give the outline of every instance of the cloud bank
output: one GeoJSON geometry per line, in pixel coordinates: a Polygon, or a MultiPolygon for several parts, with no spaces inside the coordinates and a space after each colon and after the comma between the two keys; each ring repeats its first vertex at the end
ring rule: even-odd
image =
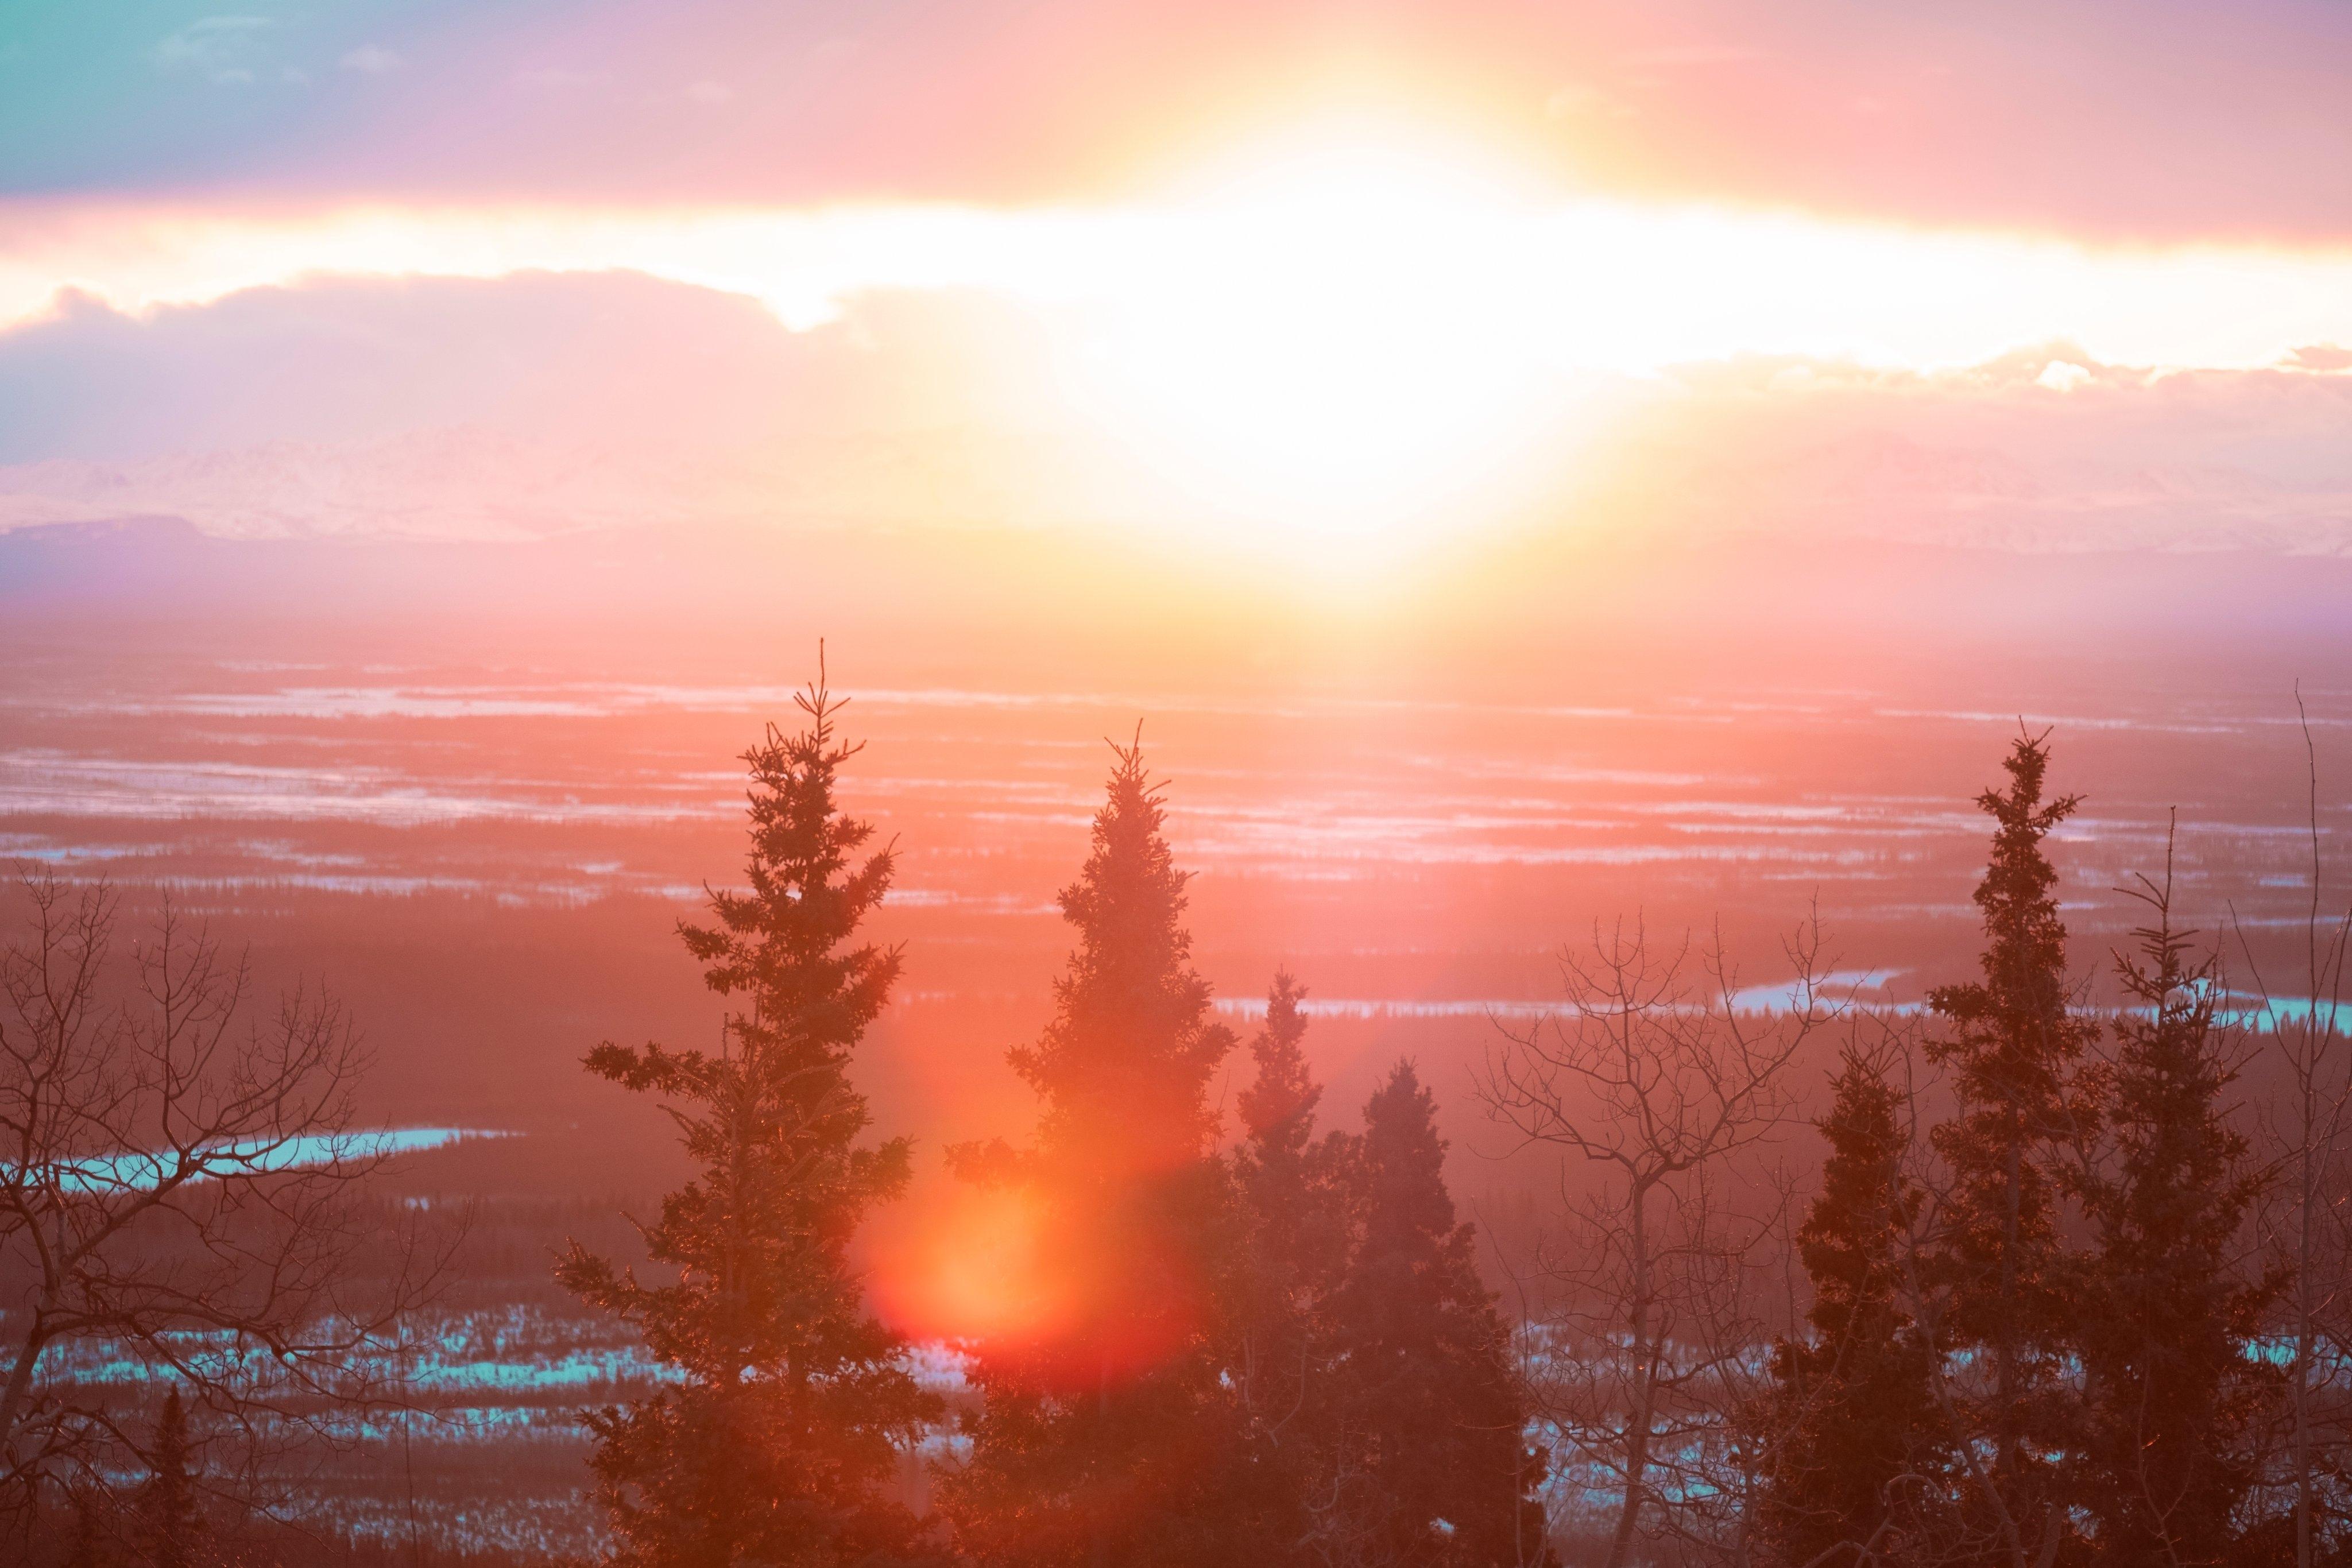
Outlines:
{"type": "MultiPolygon", "coordinates": [[[[1029,527],[1104,524],[1181,531],[1211,520],[1096,419],[1061,362],[1068,343],[1034,312],[971,293],[900,291],[860,298],[837,322],[795,333],[747,298],[631,274],[307,284],[132,318],[82,299],[52,319],[0,334],[0,527],[166,514],[228,536],[334,533],[516,538],[663,522],[1029,527]]],[[[2041,550],[2141,549],[2352,553],[2352,381],[2341,350],[2316,344],[2273,370],[2165,372],[2108,364],[2059,343],[1962,371],[1927,375],[1784,358],[1688,366],[1664,379],[1593,378],[1557,388],[1529,441],[1529,481],[1485,514],[1466,503],[1425,520],[1431,538],[1493,529],[1652,537],[1864,538],[2041,550]]]]}

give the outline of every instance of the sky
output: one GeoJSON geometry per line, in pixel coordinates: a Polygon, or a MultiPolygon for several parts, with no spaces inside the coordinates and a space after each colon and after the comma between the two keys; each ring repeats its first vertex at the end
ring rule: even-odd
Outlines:
{"type": "Polygon", "coordinates": [[[1990,5],[1058,3],[69,5],[22,0],[0,11],[0,527],[89,518],[133,501],[220,530],[562,531],[568,518],[517,504],[552,460],[511,455],[590,441],[631,455],[605,509],[1018,520],[1400,550],[1477,525],[1568,526],[1606,495],[1615,528],[1703,510],[1773,518],[1854,511],[2061,546],[2232,541],[2332,550],[2352,528],[2352,12],[2336,4],[1990,5]],[[857,441],[920,441],[929,484],[879,471],[857,441]],[[794,484],[770,485],[757,453],[797,452],[794,484]],[[385,442],[436,455],[386,466],[385,442]]]}
{"type": "Polygon", "coordinates": [[[2153,241],[2352,238],[2352,113],[2341,87],[2352,57],[2352,16],[2332,3],[1935,5],[1796,3],[1349,5],[1183,0],[1104,6],[1063,0],[616,4],[423,3],[80,5],[19,0],[0,52],[0,179],[16,194],[315,203],[351,200],[795,204],[863,199],[1029,204],[1092,200],[1196,156],[1201,147],[1338,104],[1395,108],[1519,148],[1549,173],[1588,188],[1930,224],[2153,241]]]}

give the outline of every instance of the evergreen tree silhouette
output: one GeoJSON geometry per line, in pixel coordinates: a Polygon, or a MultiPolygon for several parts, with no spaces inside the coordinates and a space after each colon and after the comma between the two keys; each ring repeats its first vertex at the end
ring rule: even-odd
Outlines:
{"type": "Polygon", "coordinates": [[[205,1523],[191,1465],[191,1450],[185,1410],[178,1388],[169,1390],[160,1416],[153,1446],[146,1457],[151,1474],[141,1491],[138,1506],[138,1539],[141,1553],[150,1568],[193,1568],[205,1523]]]}
{"type": "Polygon", "coordinates": [[[1772,1389],[1751,1427],[1760,1473],[1752,1531],[1761,1562],[1790,1566],[1838,1560],[1841,1542],[1852,1545],[1851,1561],[1902,1561],[1906,1504],[1939,1490],[1946,1472],[1945,1432],[1932,1388],[1930,1356],[1900,1298],[1908,1234],[1920,1197],[1906,1175],[1898,1096],[1878,1059],[1851,1048],[1842,1060],[1830,1110],[1818,1124],[1829,1145],[1822,1186],[1798,1234],[1800,1252],[1812,1287],[1809,1338],[1783,1341],[1774,1349],[1772,1389]]]}
{"type": "Polygon", "coordinates": [[[1234,1203],[1213,1145],[1218,1124],[1206,1091],[1234,1038],[1210,1017],[1211,990],[1192,967],[1183,918],[1186,883],[1162,835],[1163,806],[1137,745],[1119,748],[1083,870],[1059,898],[1078,943],[1055,988],[1055,1012],[1035,1044],[1013,1051],[1009,1060],[1044,1103],[1034,1145],[1016,1152],[1001,1144],[954,1150],[951,1163],[967,1179],[1018,1186],[1042,1211],[1061,1313],[1038,1335],[983,1344],[971,1365],[985,1407],[969,1422],[971,1461],[942,1475],[940,1496],[959,1548],[979,1563],[1118,1565],[1246,1562],[1255,1549],[1228,1486],[1241,1426],[1236,1397],[1215,1351],[1227,1338],[1237,1260],[1234,1203]]]}
{"type": "Polygon", "coordinates": [[[859,748],[836,741],[835,703],[821,676],[797,701],[806,726],[789,737],[771,724],[761,743],[742,754],[751,774],[749,891],[710,894],[711,925],[679,925],[710,989],[730,999],[720,1051],[600,1044],[585,1060],[592,1073],[662,1100],[700,1174],[664,1199],[658,1219],[640,1227],[652,1260],[676,1271],[671,1282],[647,1285],[574,1243],[557,1270],[568,1289],[639,1328],[651,1353],[683,1375],[680,1385],[640,1403],[593,1412],[593,1469],[616,1536],[614,1562],[653,1568],[719,1568],[731,1564],[877,1564],[920,1554],[917,1521],[886,1493],[898,1464],[894,1444],[940,1410],[901,1364],[902,1342],[868,1314],[845,1253],[864,1214],[904,1187],[910,1166],[906,1139],[861,1147],[871,1116],[847,1075],[854,1048],[885,1006],[901,964],[897,949],[853,944],[862,920],[885,896],[894,866],[888,847],[856,861],[873,829],[839,810],[836,772],[859,748]]]}
{"type": "Polygon", "coordinates": [[[1229,1373],[1242,1398],[1244,1446],[1235,1456],[1234,1494],[1254,1500],[1262,1516],[1255,1528],[1263,1563],[1320,1561],[1312,1545],[1318,1527],[1307,1504],[1331,1481],[1334,1398],[1339,1381],[1328,1322],[1329,1303],[1351,1251],[1354,1139],[1336,1132],[1317,1142],[1314,1121],[1322,1092],[1304,1058],[1303,987],[1283,971],[1270,988],[1265,1022],[1251,1043],[1255,1076],[1236,1102],[1244,1136],[1232,1156],[1244,1232],[1241,1296],[1229,1373]]]}
{"type": "Polygon", "coordinates": [[[2280,1380],[2276,1370],[2250,1354],[2251,1343],[2279,1285],[2273,1278],[2248,1284],[2233,1270],[2232,1249],[2262,1185],[2244,1136],[2228,1124],[2222,1096],[2238,1074],[2228,1032],[2216,1019],[2222,994],[2212,956],[2191,953],[2192,933],[2173,927],[2169,870],[2162,886],[2144,879],[2135,891],[2149,907],[2151,923],[2135,932],[2138,949],[2116,959],[2126,998],[2106,1099],[2115,1160],[2089,1170],[2084,1200],[2097,1237],[2081,1334],[2088,1409],[2086,1507],[2096,1516],[2102,1557],[2119,1563],[2221,1563],[2231,1552],[2232,1520],[2254,1479],[2250,1436],[2280,1380]]]}
{"type": "Polygon", "coordinates": [[[2043,840],[2077,808],[2077,796],[2042,799],[2049,756],[2044,737],[2021,736],[2004,763],[2010,786],[1983,792],[1977,802],[1995,821],[1990,861],[1975,895],[1986,935],[1981,980],[1932,989],[1930,1009],[1952,1028],[1929,1044],[1930,1057],[1951,1067],[1956,1113],[1931,1135],[1950,1169],[1953,1186],[1933,1273],[1946,1298],[1940,1349],[1977,1353],[1963,1417],[1986,1448],[1983,1531],[2031,1558],[2070,1531],[2061,1468],[2079,1448],[2079,1404],[2066,1385],[2071,1336],[2082,1312],[2076,1271],[2061,1241],[2053,1153],[2096,1117],[2078,1092],[2076,1067],[2097,1026],[2072,1005],[2063,926],[2043,840]]]}
{"type": "Polygon", "coordinates": [[[1533,1494],[1543,1468],[1523,1435],[1528,1413],[1512,1369],[1507,1333],[1476,1270],[1474,1228],[1459,1222],[1442,1172],[1445,1145],[1435,1129],[1435,1103],[1408,1062],[1400,1062],[1368,1103],[1356,1171],[1361,1236],[1331,1306],[1332,1331],[1346,1375],[1332,1426],[1341,1450],[1329,1478],[1340,1504],[1331,1545],[1348,1560],[1399,1565],[1499,1565],[1549,1563],[1542,1509],[1533,1494]]]}
{"type": "Polygon", "coordinates": [[[1234,1156],[1234,1175],[1246,1215],[1245,1283],[1237,1361],[1254,1425],[1274,1430],[1301,1406],[1316,1364],[1328,1352],[1320,1344],[1320,1318],[1349,1250],[1348,1194],[1344,1189],[1346,1140],[1337,1134],[1317,1145],[1314,1118],[1323,1092],[1309,1071],[1302,1047],[1307,1021],[1299,1008],[1305,988],[1284,971],[1270,987],[1265,1023],[1251,1044],[1255,1076],[1235,1101],[1244,1135],[1234,1156]]]}

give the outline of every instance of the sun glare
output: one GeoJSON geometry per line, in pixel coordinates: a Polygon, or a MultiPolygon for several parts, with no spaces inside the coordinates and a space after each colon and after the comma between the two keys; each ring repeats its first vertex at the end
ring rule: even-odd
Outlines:
{"type": "Polygon", "coordinates": [[[1444,508],[1449,497],[1488,486],[1532,425],[1541,365],[1513,317],[1526,303],[1516,289],[1481,287],[1535,214],[1507,180],[1466,160],[1396,143],[1324,144],[1268,158],[1214,188],[1154,212],[1149,281],[1113,308],[1097,346],[1103,411],[1146,461],[1209,511],[1244,523],[1370,545],[1444,508]]]}
{"type": "Polygon", "coordinates": [[[940,319],[1010,309],[1022,329],[968,350],[949,329],[892,343],[907,384],[952,390],[961,419],[1071,455],[1047,476],[1043,509],[1105,523],[1283,548],[1326,576],[1386,565],[1458,528],[1514,512],[1573,461],[1573,445],[1616,405],[1591,390],[1635,380],[1671,393],[1673,367],[1757,356],[1935,373],[2062,341],[2084,359],[2147,371],[2267,365],[2305,344],[2352,340],[2352,254],[2327,248],[2093,249],[2051,237],[1928,231],[1784,212],[1670,205],[1566,191],[1496,149],[1396,119],[1331,124],[1205,152],[1183,177],[1121,202],[1042,209],[910,204],[814,208],[355,207],[247,214],[138,207],[14,209],[0,256],[0,327],[57,311],[68,287],[129,312],[203,303],[241,289],[331,277],[503,277],[531,270],[624,270],[756,298],[793,332],[820,329],[892,291],[940,300],[940,319]]]}

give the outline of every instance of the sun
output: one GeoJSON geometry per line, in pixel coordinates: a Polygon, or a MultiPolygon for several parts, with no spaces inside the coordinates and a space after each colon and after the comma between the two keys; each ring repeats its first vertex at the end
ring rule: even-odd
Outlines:
{"type": "Polygon", "coordinates": [[[1317,137],[1224,162],[1141,217],[1129,285],[1105,312],[1094,351],[1096,404],[1114,435],[1205,516],[1319,543],[1384,545],[1427,535],[1505,476],[1537,425],[1547,367],[1527,319],[1528,228],[1543,219],[1524,183],[1494,162],[1427,139],[1359,133],[1317,137]]]}

